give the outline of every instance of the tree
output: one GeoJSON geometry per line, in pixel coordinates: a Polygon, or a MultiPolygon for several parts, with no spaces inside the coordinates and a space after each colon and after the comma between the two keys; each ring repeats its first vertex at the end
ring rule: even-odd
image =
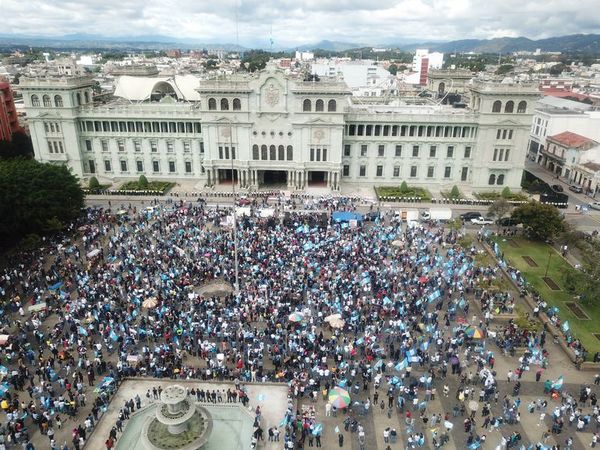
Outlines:
{"type": "Polygon", "coordinates": [[[89,181],[89,189],[92,190],[96,190],[100,188],[101,187],[99,182],[97,178],[95,177],[91,177],[89,181]]]}
{"type": "Polygon", "coordinates": [[[251,50],[245,54],[242,60],[242,63],[246,69],[250,72],[254,72],[265,68],[266,64],[271,58],[271,54],[261,50],[251,50]]]}
{"type": "Polygon", "coordinates": [[[503,217],[510,211],[511,207],[510,203],[504,198],[499,198],[501,199],[496,200],[489,206],[488,211],[488,216],[493,217],[499,219],[503,217]]]}
{"type": "Polygon", "coordinates": [[[509,199],[512,195],[512,193],[509,187],[507,186],[502,190],[501,194],[502,198],[507,199],[509,199]]]}
{"type": "Polygon", "coordinates": [[[83,194],[77,178],[64,165],[44,164],[36,161],[19,158],[0,160],[0,239],[6,242],[32,233],[41,234],[50,231],[55,231],[78,216],[83,205],[83,194]]]}
{"type": "Polygon", "coordinates": [[[459,189],[456,185],[454,185],[451,190],[449,194],[449,197],[452,199],[457,199],[461,197],[461,193],[459,189]]]}
{"type": "Polygon", "coordinates": [[[397,74],[398,70],[398,66],[395,64],[391,64],[388,68],[389,73],[395,76],[397,74]]]}
{"type": "Polygon", "coordinates": [[[512,71],[514,66],[510,64],[501,64],[496,71],[496,74],[499,75],[504,75],[512,71]]]}
{"type": "Polygon", "coordinates": [[[402,193],[406,193],[410,190],[405,180],[401,184],[400,188],[400,192],[402,193]]]}
{"type": "Polygon", "coordinates": [[[537,202],[529,202],[518,207],[513,210],[512,217],[523,224],[524,229],[529,238],[536,240],[542,240],[553,239],[559,233],[565,229],[564,219],[558,209],[554,206],[537,202]]]}
{"type": "Polygon", "coordinates": [[[140,175],[139,179],[138,180],[138,184],[140,189],[147,189],[149,184],[147,178],[143,175],[140,175]]]}
{"type": "Polygon", "coordinates": [[[216,68],[218,63],[219,62],[213,59],[209,59],[203,64],[206,69],[208,70],[212,70],[216,68]]]}
{"type": "Polygon", "coordinates": [[[16,132],[12,134],[11,141],[0,141],[0,159],[6,159],[19,157],[27,159],[33,158],[34,154],[31,138],[24,133],[20,132],[16,132]]]}

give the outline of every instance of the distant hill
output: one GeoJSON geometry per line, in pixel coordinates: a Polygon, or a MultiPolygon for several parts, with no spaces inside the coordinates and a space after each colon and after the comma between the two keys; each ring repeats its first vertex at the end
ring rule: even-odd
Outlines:
{"type": "Polygon", "coordinates": [[[323,40],[313,44],[307,44],[294,48],[302,51],[308,51],[320,49],[321,50],[326,50],[338,52],[357,48],[370,46],[366,44],[362,44],[343,42],[333,41],[327,40],[323,40]]]}
{"type": "MultiPolygon", "coordinates": [[[[427,48],[432,51],[440,51],[445,53],[460,52],[495,53],[508,53],[518,51],[534,51],[539,48],[543,51],[572,52],[580,52],[600,55],[600,34],[577,34],[534,40],[524,37],[505,37],[490,39],[468,39],[445,42],[427,41],[419,43],[383,44],[355,43],[327,40],[288,48],[287,50],[314,50],[319,49],[334,52],[343,52],[347,50],[369,47],[390,48],[397,48],[404,51],[412,51],[416,48],[427,48]]],[[[164,50],[172,48],[179,48],[183,50],[196,49],[223,49],[227,51],[245,51],[249,48],[229,43],[209,43],[160,35],[126,36],[109,37],[95,34],[76,33],[57,37],[0,34],[0,48],[27,47],[43,47],[68,50],[69,49],[89,50],[96,49],[125,50],[164,50]]]]}
{"type": "MultiPolygon", "coordinates": [[[[539,48],[543,51],[560,52],[578,52],[600,54],[600,35],[596,34],[578,34],[576,35],[571,35],[535,40],[524,37],[515,37],[517,38],[504,37],[485,40],[470,39],[453,41],[428,45],[430,50],[448,53],[453,52],[501,53],[508,53],[518,51],[534,51],[539,48]]],[[[416,48],[420,45],[411,45],[410,48],[416,48]]]]}

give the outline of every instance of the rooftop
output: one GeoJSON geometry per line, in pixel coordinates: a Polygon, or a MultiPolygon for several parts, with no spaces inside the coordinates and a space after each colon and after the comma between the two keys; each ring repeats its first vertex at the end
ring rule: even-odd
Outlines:
{"type": "Polygon", "coordinates": [[[566,131],[546,138],[565,147],[572,148],[587,149],[596,144],[594,140],[581,135],[568,131],[566,131]]]}

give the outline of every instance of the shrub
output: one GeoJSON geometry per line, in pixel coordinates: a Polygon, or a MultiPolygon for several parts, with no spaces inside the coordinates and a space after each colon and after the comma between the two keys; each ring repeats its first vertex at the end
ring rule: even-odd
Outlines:
{"type": "Polygon", "coordinates": [[[138,182],[139,189],[147,189],[149,184],[147,179],[144,175],[140,175],[138,182]]]}
{"type": "Polygon", "coordinates": [[[91,177],[89,181],[89,189],[92,190],[96,190],[100,188],[101,186],[97,178],[95,177],[91,177]]]}
{"type": "Polygon", "coordinates": [[[408,193],[410,190],[405,180],[401,184],[400,188],[400,192],[403,193],[408,193]]]}
{"type": "Polygon", "coordinates": [[[451,199],[452,198],[459,198],[461,197],[461,193],[459,189],[456,185],[454,185],[451,190],[449,195],[451,199]]]}
{"type": "Polygon", "coordinates": [[[502,191],[501,196],[506,199],[510,199],[512,197],[512,193],[509,187],[507,185],[502,191]]]}

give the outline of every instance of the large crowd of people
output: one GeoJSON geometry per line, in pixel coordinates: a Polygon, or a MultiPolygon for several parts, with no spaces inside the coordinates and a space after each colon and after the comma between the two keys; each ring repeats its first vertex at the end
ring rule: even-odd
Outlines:
{"type": "MultiPolygon", "coordinates": [[[[376,409],[403,416],[404,430],[388,429],[385,442],[392,446],[398,437],[411,448],[423,446],[442,447],[449,441],[450,420],[462,416],[466,448],[479,448],[486,439],[468,407],[469,399],[481,403],[483,430],[517,423],[526,405],[521,405],[518,388],[500,400],[493,352],[524,345],[530,348],[515,364],[515,387],[529,366],[547,364],[542,333],[528,333],[509,325],[488,342],[470,334],[469,327],[486,335],[493,315],[513,310],[515,300],[507,293],[482,292],[479,286],[501,276],[499,267],[474,264],[475,248],[462,248],[458,231],[433,225],[392,223],[385,215],[369,224],[333,222],[329,216],[317,221],[315,215],[275,206],[272,216],[249,204],[251,214],[238,217],[237,239],[232,239],[230,209],[207,208],[204,202],[178,200],[142,208],[88,209],[63,237],[45,242],[43,248],[21,254],[0,272],[0,294],[4,300],[0,321],[4,333],[10,336],[2,349],[0,364],[6,368],[0,448],[33,448],[30,438],[36,431],[48,436],[48,449],[81,449],[107,404],[113,389],[123,377],[145,376],[176,379],[226,380],[238,383],[277,381],[289,383],[291,400],[316,401],[324,390],[337,386],[368,397],[343,409],[347,428],[338,430],[340,447],[346,431],[355,429],[362,449],[367,444],[359,417],[376,409]],[[448,396],[448,378],[457,381],[455,408],[443,417],[427,410],[436,395],[448,396]],[[227,292],[200,294],[202,287],[217,281],[234,287],[227,292]],[[69,442],[57,442],[54,437],[68,419],[73,432],[69,442]],[[491,404],[502,401],[502,414],[493,416],[491,404]],[[474,300],[482,313],[471,318],[469,309],[474,300]],[[431,434],[432,423],[442,428],[431,434]],[[328,319],[337,314],[336,326],[328,319]]],[[[263,429],[268,429],[268,440],[280,442],[283,449],[320,445],[322,429],[314,417],[290,405],[282,424],[256,424],[254,439],[262,440],[263,429]]],[[[582,401],[569,396],[551,414],[553,431],[559,434],[565,421],[597,428],[598,412],[594,399],[591,414],[581,412],[582,401]]],[[[318,202],[322,210],[355,209],[355,199],[318,202]]],[[[523,445],[519,432],[504,437],[504,447],[523,445]]],[[[121,427],[116,425],[106,439],[113,446],[121,427]]],[[[137,399],[131,399],[121,421],[136,407],[137,399]]],[[[243,388],[226,393],[227,401],[244,393],[243,388]]],[[[554,384],[547,395],[561,391],[554,384]]],[[[533,410],[542,414],[542,400],[533,410]]],[[[208,395],[198,389],[198,398],[208,395]]]]}

